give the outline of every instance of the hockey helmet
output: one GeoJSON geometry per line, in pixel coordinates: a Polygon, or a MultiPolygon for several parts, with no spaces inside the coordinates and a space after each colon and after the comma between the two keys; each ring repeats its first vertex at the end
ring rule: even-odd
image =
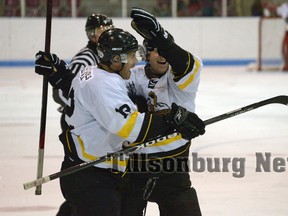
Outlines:
{"type": "Polygon", "coordinates": [[[154,48],[155,48],[157,47],[155,42],[153,40],[149,40],[145,39],[143,41],[143,45],[145,53],[148,54],[148,52],[150,52],[154,50],[154,48]]]}
{"type": "Polygon", "coordinates": [[[110,64],[110,63],[112,59],[115,55],[119,55],[122,63],[127,63],[127,53],[138,50],[138,43],[136,39],[133,35],[126,31],[122,29],[116,28],[112,29],[110,29],[103,32],[99,38],[97,49],[98,54],[100,62],[103,63],[110,64]]]}
{"type": "Polygon", "coordinates": [[[87,34],[88,38],[96,36],[95,35],[95,29],[98,28],[102,28],[109,29],[114,27],[112,19],[107,16],[103,14],[91,14],[87,19],[85,27],[85,30],[87,34]]]}
{"type": "MultiPolygon", "coordinates": [[[[145,38],[143,41],[143,47],[146,55],[147,55],[156,48],[157,48],[157,45],[155,40],[149,40],[145,38]]],[[[169,36],[170,37],[172,42],[174,42],[174,37],[168,32],[167,32],[169,36]]]]}

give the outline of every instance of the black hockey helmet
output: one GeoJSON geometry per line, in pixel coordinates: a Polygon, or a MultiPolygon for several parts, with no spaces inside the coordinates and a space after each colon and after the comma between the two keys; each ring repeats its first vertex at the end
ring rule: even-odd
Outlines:
{"type": "Polygon", "coordinates": [[[112,29],[110,29],[103,32],[99,38],[98,43],[97,50],[100,62],[103,63],[110,64],[110,63],[112,59],[115,55],[119,55],[122,63],[127,63],[127,53],[138,50],[138,43],[136,39],[133,35],[126,31],[122,29],[116,28],[112,29]]]}
{"type": "Polygon", "coordinates": [[[143,41],[143,45],[145,53],[148,54],[148,52],[150,52],[154,50],[154,48],[155,48],[157,47],[155,42],[153,40],[149,40],[145,39],[143,41]]]}
{"type": "Polygon", "coordinates": [[[95,30],[96,28],[105,27],[108,29],[109,28],[114,28],[112,19],[107,16],[103,14],[91,14],[87,19],[85,27],[85,30],[89,39],[90,39],[95,36],[95,30]]]}
{"type": "MultiPolygon", "coordinates": [[[[146,55],[150,53],[149,52],[153,51],[156,47],[157,49],[157,45],[155,41],[156,40],[149,40],[145,38],[143,41],[143,47],[146,54],[146,55]]],[[[171,39],[172,42],[174,42],[174,38],[170,33],[166,31],[171,39]]]]}
{"type": "Polygon", "coordinates": [[[113,26],[113,22],[112,19],[107,16],[103,14],[91,14],[87,19],[85,27],[85,30],[88,31],[88,30],[98,28],[102,26],[113,26]]]}

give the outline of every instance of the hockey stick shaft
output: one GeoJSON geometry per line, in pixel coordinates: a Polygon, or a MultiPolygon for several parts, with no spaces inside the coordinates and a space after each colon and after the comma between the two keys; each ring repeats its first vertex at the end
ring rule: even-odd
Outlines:
{"type": "MultiPolygon", "coordinates": [[[[41,113],[40,124],[39,143],[38,152],[37,173],[37,179],[42,178],[43,174],[44,158],[45,138],[46,128],[47,103],[48,87],[48,78],[45,76],[43,76],[42,91],[42,102],[41,113]]],[[[47,0],[46,21],[45,43],[45,53],[50,53],[51,35],[51,31],[52,9],[52,0],[47,0]]],[[[41,184],[36,186],[35,195],[41,195],[42,193],[42,186],[41,184]]]]}
{"type": "MultiPolygon", "coordinates": [[[[149,141],[140,144],[135,146],[129,147],[127,149],[121,150],[111,154],[106,155],[91,161],[82,163],[61,171],[39,179],[29,182],[23,184],[25,190],[29,189],[36,186],[46,183],[55,179],[60,178],[65,176],[79,171],[94,165],[105,161],[122,154],[126,154],[152,145],[159,142],[172,138],[178,135],[176,131],[175,133],[165,136],[149,141]]],[[[204,121],[205,125],[213,124],[214,123],[228,118],[233,117],[238,115],[258,108],[266,105],[275,103],[279,104],[288,105],[288,96],[278,96],[262,101],[231,111],[215,117],[204,121]]]]}
{"type": "Polygon", "coordinates": [[[137,151],[138,150],[155,144],[156,143],[172,138],[180,134],[176,132],[175,133],[168,135],[149,141],[121,150],[115,152],[98,158],[94,160],[90,161],[84,162],[80,164],[73,166],[61,171],[39,179],[29,182],[23,184],[25,190],[29,189],[36,186],[46,183],[55,179],[60,178],[65,176],[82,170],[97,164],[107,161],[120,155],[126,154],[137,151]]]}
{"type": "Polygon", "coordinates": [[[205,125],[208,125],[225,119],[236,116],[240,114],[245,113],[249,111],[253,110],[266,105],[276,103],[286,105],[288,105],[288,96],[284,95],[280,95],[280,96],[273,97],[256,103],[251,104],[241,108],[228,112],[205,121],[205,125]]]}

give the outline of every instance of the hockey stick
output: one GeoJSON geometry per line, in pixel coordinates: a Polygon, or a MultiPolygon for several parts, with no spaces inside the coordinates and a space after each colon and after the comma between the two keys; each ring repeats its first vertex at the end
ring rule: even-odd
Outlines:
{"type": "MultiPolygon", "coordinates": [[[[94,160],[82,163],[61,171],[39,179],[29,182],[23,184],[25,190],[29,189],[36,186],[40,185],[61,177],[71,174],[100,163],[109,160],[122,154],[127,154],[152,145],[170,138],[177,136],[178,134],[176,131],[175,133],[157,138],[134,146],[129,147],[125,149],[117,151],[113,153],[98,158],[94,160]]],[[[204,121],[205,125],[213,124],[214,123],[228,118],[233,117],[238,115],[258,108],[267,105],[275,103],[278,104],[288,105],[288,96],[281,95],[283,96],[278,96],[265,100],[234,110],[204,121]]]]}
{"type": "MultiPolygon", "coordinates": [[[[37,179],[42,178],[43,174],[44,156],[45,139],[46,125],[47,105],[48,85],[48,78],[45,76],[43,76],[42,93],[42,102],[41,113],[40,126],[39,143],[38,152],[37,173],[37,179]]],[[[52,0],[47,0],[46,21],[45,43],[45,52],[46,54],[50,53],[51,32],[52,9],[52,0]]],[[[36,185],[35,195],[41,195],[42,191],[42,185],[36,185]]]]}
{"type": "Polygon", "coordinates": [[[243,113],[253,110],[266,105],[273,104],[273,103],[287,105],[288,107],[288,96],[284,95],[280,95],[280,96],[273,97],[259,102],[255,103],[249,105],[232,111],[226,113],[204,121],[206,126],[207,125],[208,125],[225,119],[236,116],[243,113]]]}

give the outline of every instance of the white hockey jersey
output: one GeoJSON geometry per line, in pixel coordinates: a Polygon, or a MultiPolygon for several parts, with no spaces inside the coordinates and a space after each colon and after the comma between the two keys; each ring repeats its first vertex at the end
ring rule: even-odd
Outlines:
{"type": "MultiPolygon", "coordinates": [[[[160,78],[156,78],[148,79],[145,73],[145,65],[137,66],[131,69],[131,76],[129,80],[127,80],[127,87],[132,94],[140,95],[146,98],[150,111],[155,112],[165,109],[170,109],[173,102],[183,107],[192,112],[195,112],[195,99],[199,84],[200,80],[200,72],[203,66],[202,61],[198,56],[193,56],[195,61],[192,70],[183,77],[178,81],[174,81],[174,75],[169,68],[169,71],[160,78]]],[[[149,154],[161,152],[168,152],[178,148],[186,144],[187,140],[182,139],[180,135],[178,138],[173,140],[168,140],[165,142],[159,143],[152,146],[141,149],[136,153],[143,153],[149,154]]]]}
{"type": "MultiPolygon", "coordinates": [[[[79,72],[73,80],[70,92],[69,105],[66,109],[65,120],[71,129],[70,132],[79,158],[84,161],[90,161],[107,154],[115,152],[121,149],[123,141],[127,140],[134,143],[138,135],[142,125],[145,114],[142,114],[137,111],[137,108],[128,96],[125,81],[117,74],[105,71],[94,66],[95,67],[86,67],[83,71],[79,72]]],[[[116,169],[120,171],[124,171],[126,167],[126,159],[120,157],[118,161],[115,160],[94,165],[101,168],[109,168],[116,169]]],[[[71,143],[67,145],[73,145],[71,143]]]]}

